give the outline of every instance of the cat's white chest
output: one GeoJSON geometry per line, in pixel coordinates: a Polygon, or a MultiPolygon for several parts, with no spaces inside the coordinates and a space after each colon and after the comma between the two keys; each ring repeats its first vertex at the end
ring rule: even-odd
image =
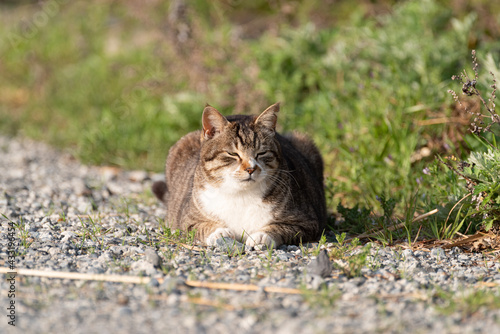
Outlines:
{"type": "Polygon", "coordinates": [[[198,199],[204,212],[205,212],[234,232],[237,239],[244,241],[247,239],[248,235],[259,231],[273,220],[273,209],[271,204],[262,202],[262,193],[258,188],[234,193],[224,191],[224,187],[217,188],[211,187],[207,187],[199,193],[198,199]]]}

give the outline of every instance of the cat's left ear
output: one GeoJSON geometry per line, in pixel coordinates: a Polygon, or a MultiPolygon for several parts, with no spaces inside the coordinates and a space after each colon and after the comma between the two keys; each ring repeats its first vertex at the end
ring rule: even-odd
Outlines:
{"type": "Polygon", "coordinates": [[[202,117],[203,133],[204,139],[211,139],[217,134],[221,132],[225,126],[229,123],[225,117],[216,109],[208,105],[204,109],[202,117]]]}
{"type": "Polygon", "coordinates": [[[279,101],[278,103],[273,104],[260,114],[254,122],[254,124],[261,126],[270,130],[275,131],[277,120],[277,115],[279,111],[280,107],[279,101]]]}

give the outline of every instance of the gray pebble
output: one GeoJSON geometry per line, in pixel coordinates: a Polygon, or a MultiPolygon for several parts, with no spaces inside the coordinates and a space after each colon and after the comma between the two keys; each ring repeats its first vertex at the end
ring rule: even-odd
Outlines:
{"type": "Polygon", "coordinates": [[[325,282],[323,278],[321,276],[313,274],[307,274],[306,277],[306,285],[308,289],[317,290],[319,290],[323,285],[324,287],[325,282]]]}
{"type": "Polygon", "coordinates": [[[221,252],[224,252],[232,256],[242,254],[245,250],[245,245],[231,238],[225,237],[223,237],[216,240],[216,249],[221,252]]]}
{"type": "Polygon", "coordinates": [[[438,259],[442,259],[446,257],[446,255],[445,251],[441,248],[433,248],[431,251],[431,256],[438,259]]]}
{"type": "Polygon", "coordinates": [[[145,254],[146,260],[150,263],[156,268],[160,268],[162,264],[162,261],[160,257],[154,249],[149,248],[145,250],[145,254]]]}
{"type": "Polygon", "coordinates": [[[332,271],[332,265],[328,255],[327,251],[323,249],[315,259],[311,261],[307,267],[307,272],[308,274],[317,275],[324,278],[330,276],[332,271]]]}

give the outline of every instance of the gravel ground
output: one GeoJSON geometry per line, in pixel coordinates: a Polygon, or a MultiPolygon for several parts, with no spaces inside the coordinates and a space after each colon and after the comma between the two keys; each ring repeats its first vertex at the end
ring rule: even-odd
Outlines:
{"type": "MultiPolygon", "coordinates": [[[[168,236],[160,224],[165,211],[149,192],[150,183],[162,176],[138,171],[128,172],[110,168],[83,166],[69,156],[33,141],[0,137],[0,210],[7,218],[0,218],[0,268],[9,268],[9,221],[16,225],[13,238],[15,254],[14,270],[33,269],[48,271],[147,277],[149,283],[141,284],[64,279],[19,275],[12,281],[6,273],[0,284],[2,316],[0,333],[154,333],[162,331],[172,333],[226,333],[235,330],[239,333],[474,333],[500,333],[499,262],[479,254],[464,254],[460,249],[423,251],[399,250],[372,245],[367,263],[355,277],[347,277],[338,265],[333,265],[315,243],[305,247],[285,246],[273,251],[245,249],[237,244],[236,249],[196,247],[181,244],[175,236],[168,236]],[[193,287],[191,281],[206,283],[230,283],[255,290],[249,291],[217,289],[213,287],[193,287]],[[15,327],[9,324],[9,308],[14,301],[15,327]]],[[[335,249],[336,244],[328,243],[322,248],[335,249]]],[[[356,249],[352,259],[363,250],[356,249]]]]}

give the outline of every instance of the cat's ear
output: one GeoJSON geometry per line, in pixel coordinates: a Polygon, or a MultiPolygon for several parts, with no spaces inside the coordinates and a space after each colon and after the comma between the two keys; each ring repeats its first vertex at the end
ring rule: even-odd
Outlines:
{"type": "Polygon", "coordinates": [[[254,122],[257,125],[261,126],[270,130],[275,131],[277,120],[277,115],[279,111],[280,107],[280,106],[279,102],[274,104],[269,107],[258,116],[254,122]]]}
{"type": "Polygon", "coordinates": [[[224,127],[228,122],[226,118],[217,110],[211,106],[207,105],[204,110],[202,115],[203,135],[204,139],[209,139],[213,138],[216,134],[221,132],[224,127]]]}

